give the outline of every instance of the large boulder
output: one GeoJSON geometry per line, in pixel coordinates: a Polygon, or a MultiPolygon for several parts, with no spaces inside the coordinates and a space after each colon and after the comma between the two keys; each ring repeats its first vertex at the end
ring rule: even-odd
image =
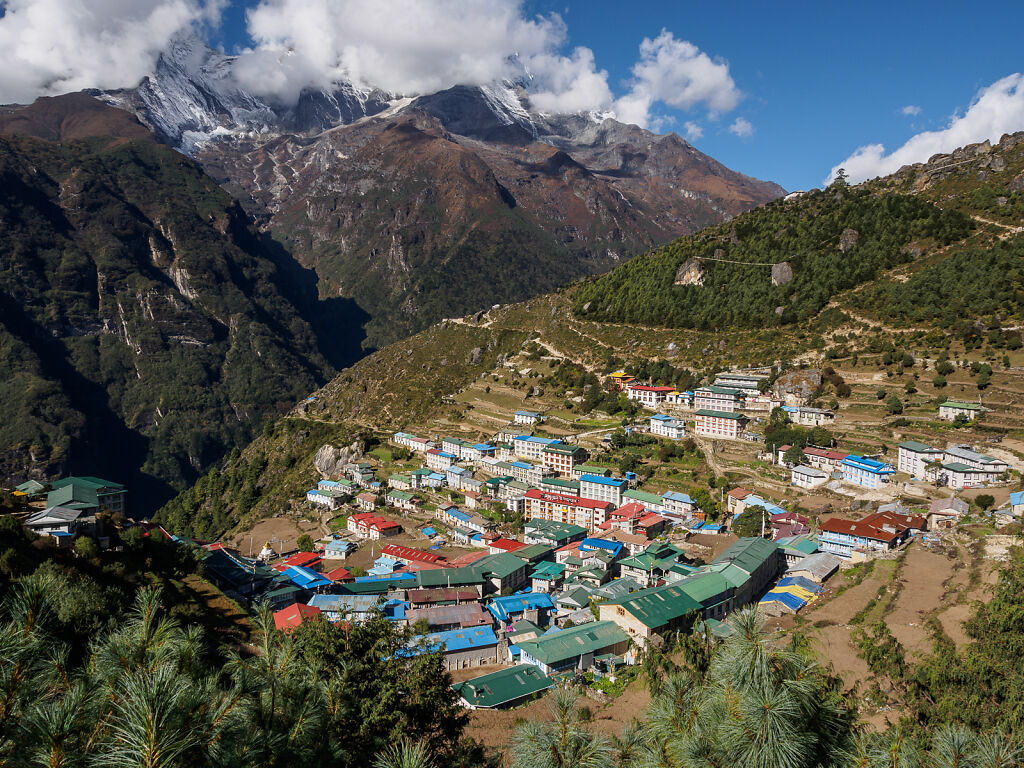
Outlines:
{"type": "Polygon", "coordinates": [[[789,262],[780,262],[772,266],[771,273],[772,286],[779,286],[784,285],[792,281],[793,277],[793,270],[789,262]]]}
{"type": "Polygon", "coordinates": [[[859,233],[855,230],[851,228],[847,228],[841,233],[838,248],[842,253],[846,253],[856,246],[859,239],[859,233]]]}
{"type": "Polygon", "coordinates": [[[314,466],[324,479],[335,479],[341,477],[346,465],[357,462],[364,457],[364,447],[361,441],[357,440],[350,445],[341,448],[328,444],[323,445],[316,453],[313,460],[314,466]]]}

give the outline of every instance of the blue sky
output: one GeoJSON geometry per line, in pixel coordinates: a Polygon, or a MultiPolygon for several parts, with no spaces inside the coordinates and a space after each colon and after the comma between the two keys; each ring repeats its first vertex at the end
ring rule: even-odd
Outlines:
{"type": "MultiPolygon", "coordinates": [[[[1024,49],[1020,37],[1024,24],[1024,3],[1008,3],[983,14],[975,4],[943,2],[782,3],[766,2],[712,3],[530,0],[524,7],[525,15],[558,13],[568,26],[568,47],[585,46],[594,51],[597,66],[609,72],[609,84],[616,93],[625,91],[642,39],[655,37],[665,28],[713,57],[725,59],[743,98],[736,108],[714,120],[699,106],[689,111],[662,107],[658,111],[674,121],[664,127],[685,134],[686,122],[698,122],[704,133],[693,144],[733,169],[780,183],[789,190],[819,186],[831,168],[865,144],[881,143],[890,151],[922,131],[945,128],[953,114],[965,112],[978,92],[1001,78],[1024,70],[1024,49]],[[727,130],[739,116],[753,125],[753,135],[741,139],[727,130]],[[908,105],[921,108],[916,116],[902,113],[908,105]]],[[[244,29],[245,3],[235,2],[227,9],[219,39],[228,49],[251,43],[244,29]]]]}
{"type": "Polygon", "coordinates": [[[1024,127],[1024,65],[1019,31],[1024,28],[1024,2],[987,6],[946,2],[750,2],[714,3],[587,0],[199,0],[0,0],[0,49],[6,52],[0,75],[0,103],[25,102],[38,96],[91,88],[131,87],[151,70],[158,55],[175,35],[200,30],[211,42],[231,52],[249,49],[234,71],[244,87],[268,98],[287,101],[306,85],[351,78],[395,93],[416,94],[462,82],[488,82],[507,75],[508,57],[515,52],[534,75],[533,106],[544,112],[595,110],[662,131],[673,129],[734,170],[777,182],[791,190],[819,186],[837,164],[844,164],[855,180],[893,171],[902,163],[926,160],[930,154],[1024,127]]]}

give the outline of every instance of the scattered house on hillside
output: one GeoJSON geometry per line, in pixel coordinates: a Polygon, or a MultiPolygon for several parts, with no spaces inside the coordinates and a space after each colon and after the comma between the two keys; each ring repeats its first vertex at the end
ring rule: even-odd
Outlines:
{"type": "Polygon", "coordinates": [[[1024,491],[1018,491],[1010,494],[1009,502],[1011,514],[1016,517],[1020,517],[1024,516],[1024,491]]]}
{"type": "Polygon", "coordinates": [[[534,593],[552,593],[559,590],[563,582],[566,569],[565,564],[543,561],[537,563],[530,574],[531,588],[534,593]]]}
{"type": "Polygon", "coordinates": [[[649,418],[649,427],[651,434],[675,440],[679,440],[685,438],[685,426],[684,422],[664,414],[655,414],[649,418]]]}
{"type": "Polygon", "coordinates": [[[70,476],[53,482],[47,495],[46,508],[58,507],[81,510],[87,516],[94,516],[103,511],[113,514],[126,514],[126,490],[123,485],[92,476],[70,476]]]}
{"type": "Polygon", "coordinates": [[[539,488],[543,490],[575,496],[579,496],[580,484],[578,480],[572,480],[550,476],[542,479],[539,488]]]}
{"type": "MultiPolygon", "coordinates": [[[[841,464],[850,454],[846,452],[809,446],[803,449],[806,464],[831,474],[839,470],[841,464]]],[[[782,458],[790,446],[780,447],[779,464],[783,463],[782,458]]]]}
{"type": "Polygon", "coordinates": [[[446,559],[442,556],[438,554],[400,545],[386,544],[380,549],[380,556],[389,560],[410,565],[415,563],[446,564],[446,559]]]}
{"type": "Polygon", "coordinates": [[[467,509],[474,510],[483,505],[483,498],[482,494],[476,491],[464,491],[465,502],[464,503],[467,509]]]}
{"type": "Polygon", "coordinates": [[[674,387],[658,386],[636,385],[629,385],[627,389],[627,395],[630,400],[638,401],[641,405],[652,409],[656,409],[660,405],[666,400],[668,394],[675,391],[674,387]]]}
{"type": "Polygon", "coordinates": [[[528,435],[518,435],[512,440],[516,455],[523,458],[539,460],[542,459],[544,448],[550,445],[561,442],[556,439],[539,437],[528,435]]]}
{"type": "Polygon", "coordinates": [[[493,626],[493,617],[481,603],[472,602],[455,605],[437,605],[407,610],[405,614],[406,620],[409,626],[414,626],[421,621],[426,622],[427,632],[435,632],[462,629],[483,626],[489,627],[493,626]]]}
{"type": "Polygon", "coordinates": [[[543,419],[539,413],[525,410],[517,410],[514,414],[514,423],[520,425],[526,425],[531,426],[538,423],[543,419]]]}
{"type": "Polygon", "coordinates": [[[407,594],[407,600],[412,608],[420,608],[435,605],[457,605],[468,602],[478,602],[480,595],[476,589],[468,588],[426,588],[424,589],[408,589],[407,594]]]}
{"type": "Polygon", "coordinates": [[[991,482],[996,480],[1009,469],[1009,465],[1003,460],[975,451],[968,445],[952,445],[943,450],[943,462],[957,462],[988,474],[991,482]]]}
{"type": "Polygon", "coordinates": [[[937,462],[941,462],[943,457],[943,451],[913,440],[900,443],[897,449],[897,470],[908,474],[918,479],[924,479],[929,465],[937,462]]]}
{"type": "Polygon", "coordinates": [[[652,543],[646,536],[615,529],[602,530],[601,535],[604,539],[622,544],[625,555],[633,555],[638,554],[648,547],[652,543]]]}
{"type": "Polygon", "coordinates": [[[714,386],[722,388],[730,388],[738,390],[749,395],[756,395],[760,393],[762,385],[767,381],[766,377],[762,376],[733,372],[723,372],[716,375],[714,386]]]}
{"type": "Polygon", "coordinates": [[[527,546],[524,542],[519,541],[502,537],[489,542],[489,550],[490,554],[508,553],[512,553],[527,546]]]}
{"type": "Polygon", "coordinates": [[[743,407],[744,393],[737,389],[712,385],[694,389],[694,409],[701,410],[732,413],[739,410],[743,407]]]}
{"type": "Polygon", "coordinates": [[[571,475],[573,468],[584,461],[587,454],[582,447],[562,442],[557,442],[544,447],[542,454],[542,461],[544,465],[557,473],[565,475],[571,475]]]}
{"type": "MultiPolygon", "coordinates": [[[[406,651],[412,655],[416,655],[424,650],[431,652],[440,651],[446,668],[449,671],[497,663],[506,659],[499,657],[499,641],[492,628],[487,626],[433,633],[417,638],[415,646],[410,646],[406,651]]],[[[502,653],[507,654],[507,643],[502,653]]]]}
{"type": "Polygon", "coordinates": [[[410,491],[414,489],[413,480],[411,476],[407,474],[397,473],[391,475],[388,479],[388,486],[395,490],[406,491],[410,491]]]}
{"type": "Polygon", "coordinates": [[[664,497],[656,494],[634,489],[630,489],[623,493],[623,504],[633,502],[641,504],[646,510],[657,513],[666,512],[666,507],[664,497]]]}
{"type": "Polygon", "coordinates": [[[938,415],[940,419],[948,421],[954,421],[958,417],[962,417],[972,421],[976,419],[986,411],[980,404],[950,400],[939,404],[938,415]]]}
{"type": "Polygon", "coordinates": [[[830,475],[822,470],[813,467],[802,465],[798,465],[791,470],[791,482],[793,486],[805,489],[813,489],[825,484],[829,481],[830,475]]]}
{"type": "Polygon", "coordinates": [[[811,427],[828,425],[833,423],[836,417],[834,411],[817,408],[803,407],[786,407],[790,414],[791,421],[798,425],[811,427]]]}
{"type": "Polygon", "coordinates": [[[402,527],[397,523],[371,513],[358,513],[348,517],[346,525],[347,529],[361,538],[376,540],[401,533],[402,527]]]}
{"type": "Polygon", "coordinates": [[[321,612],[318,608],[298,603],[294,603],[289,606],[274,613],[274,621],[276,629],[286,633],[290,633],[304,621],[310,620],[320,616],[321,612]]]}
{"type": "Polygon", "coordinates": [[[733,597],[733,608],[739,608],[757,599],[785,568],[785,556],[779,544],[755,537],[742,538],[735,542],[724,552],[702,568],[702,572],[718,572],[735,587],[736,591],[733,597]]]}
{"type": "Polygon", "coordinates": [[[727,439],[739,439],[746,429],[749,420],[742,413],[720,411],[708,409],[698,409],[695,414],[695,433],[700,436],[727,439]]]}
{"type": "Polygon", "coordinates": [[[595,660],[605,657],[623,657],[629,652],[629,636],[615,623],[608,621],[598,621],[546,634],[534,640],[524,640],[519,645],[522,663],[537,666],[546,675],[575,670],[585,671],[594,665],[595,660]]]}
{"type": "Polygon", "coordinates": [[[450,467],[456,463],[457,458],[454,454],[434,448],[427,451],[424,455],[425,466],[429,469],[438,472],[446,472],[450,467]]]}
{"type": "Polygon", "coordinates": [[[693,403],[693,391],[682,391],[674,390],[666,395],[665,400],[665,405],[679,408],[692,409],[693,403]]]}
{"type": "Polygon", "coordinates": [[[790,565],[786,572],[786,576],[796,576],[809,579],[817,583],[823,583],[838,570],[842,562],[842,558],[827,552],[817,552],[801,559],[790,565]]]}
{"type": "Polygon", "coordinates": [[[365,512],[372,512],[376,506],[376,497],[373,493],[367,492],[356,495],[355,500],[358,508],[365,512]]]}
{"type": "Polygon", "coordinates": [[[70,546],[75,536],[80,533],[91,533],[95,528],[96,520],[94,514],[88,514],[84,509],[72,509],[56,506],[30,514],[23,524],[28,529],[39,535],[48,535],[55,539],[59,547],[70,546]]]}
{"type": "Polygon", "coordinates": [[[554,610],[554,602],[551,594],[541,593],[527,593],[516,595],[494,597],[487,603],[487,608],[500,626],[508,626],[521,619],[526,618],[541,626],[547,626],[549,614],[554,610]]]}
{"type": "Polygon", "coordinates": [[[386,503],[391,506],[404,511],[414,511],[417,507],[417,499],[410,493],[405,491],[395,490],[387,492],[386,499],[386,503]]]}
{"type": "Polygon", "coordinates": [[[589,464],[584,464],[575,466],[572,472],[572,477],[578,481],[581,476],[586,475],[591,475],[601,477],[608,477],[612,475],[614,470],[612,467],[608,467],[589,464]]]}
{"type": "Polygon", "coordinates": [[[468,709],[504,709],[522,704],[554,686],[556,682],[544,674],[538,667],[520,664],[469,680],[453,684],[452,688],[456,693],[462,706],[468,709]]]}
{"type": "Polygon", "coordinates": [[[876,512],[859,521],[852,521],[834,518],[825,521],[821,524],[819,537],[821,550],[849,560],[856,552],[861,556],[894,550],[903,544],[918,531],[923,530],[927,523],[924,518],[893,513],[876,512]]]}
{"type": "Polygon", "coordinates": [[[612,623],[628,634],[631,639],[641,648],[646,646],[652,636],[672,631],[687,632],[701,612],[701,605],[676,583],[643,589],[615,600],[600,603],[598,607],[601,621],[612,623]]]}
{"type": "Polygon", "coordinates": [[[49,490],[49,486],[34,479],[31,479],[16,486],[14,490],[13,495],[27,498],[29,500],[34,500],[38,499],[49,490]]]}
{"type": "Polygon", "coordinates": [[[791,566],[801,561],[807,557],[820,551],[816,537],[808,533],[798,534],[778,537],[774,539],[783,552],[787,566],[791,566]]]}
{"type": "Polygon", "coordinates": [[[662,494],[662,507],[665,512],[684,517],[691,515],[697,508],[696,504],[689,495],[681,492],[669,491],[662,494]]]}
{"type": "Polygon", "coordinates": [[[612,502],[547,492],[536,489],[530,489],[524,493],[526,515],[529,517],[582,526],[589,530],[595,530],[606,520],[608,515],[616,505],[612,502]]]}
{"type": "Polygon", "coordinates": [[[636,379],[623,371],[617,371],[609,375],[608,379],[615,387],[616,391],[620,392],[625,391],[632,382],[636,379]]]}
{"type": "Polygon", "coordinates": [[[886,463],[850,453],[840,464],[843,480],[856,486],[872,489],[882,487],[890,482],[895,473],[895,469],[886,463]]]}
{"type": "Polygon", "coordinates": [[[989,473],[961,462],[944,462],[937,466],[931,464],[926,471],[926,479],[937,484],[955,489],[961,489],[979,487],[988,483],[993,478],[989,473]]]}
{"type": "Polygon", "coordinates": [[[545,519],[534,518],[527,521],[524,528],[525,533],[524,540],[527,544],[544,544],[557,549],[573,541],[579,541],[587,536],[587,528],[577,525],[557,522],[545,519]]]}
{"type": "Polygon", "coordinates": [[[745,507],[745,499],[753,494],[753,491],[741,487],[737,487],[726,492],[727,510],[730,516],[734,517],[744,511],[745,507]]]}
{"type": "Polygon", "coordinates": [[[579,496],[584,499],[589,499],[609,503],[617,507],[622,504],[622,494],[626,484],[626,480],[596,475],[581,475],[579,479],[580,485],[580,491],[579,496]]]}
{"type": "Polygon", "coordinates": [[[969,504],[963,500],[955,497],[934,500],[929,506],[927,514],[927,527],[929,531],[954,528],[961,517],[969,512],[969,504]]]}
{"type": "Polygon", "coordinates": [[[618,563],[619,571],[621,576],[630,578],[643,588],[652,586],[663,578],[672,569],[686,560],[683,550],[671,544],[663,542],[656,542],[648,547],[641,553],[623,558],[618,563]]]}

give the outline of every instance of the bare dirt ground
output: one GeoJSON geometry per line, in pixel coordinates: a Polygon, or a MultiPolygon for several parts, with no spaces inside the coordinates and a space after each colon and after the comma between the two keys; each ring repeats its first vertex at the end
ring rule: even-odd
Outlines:
{"type": "Polygon", "coordinates": [[[924,624],[926,617],[943,606],[946,589],[944,583],[953,576],[956,561],[944,555],[913,546],[908,550],[906,559],[900,578],[901,590],[885,620],[894,635],[906,649],[909,661],[922,656],[930,650],[931,642],[924,624]]]}
{"type": "Polygon", "coordinates": [[[257,554],[266,542],[277,552],[296,550],[298,537],[305,533],[316,539],[321,535],[318,523],[298,520],[290,515],[273,518],[266,518],[259,521],[249,531],[238,534],[228,543],[237,548],[244,555],[249,556],[251,543],[252,556],[257,554]]]}
{"type": "MultiPolygon", "coordinates": [[[[511,742],[518,722],[529,720],[550,720],[551,716],[545,696],[521,707],[508,710],[477,710],[472,712],[466,734],[497,753],[503,752],[511,742]]],[[[591,726],[595,731],[608,735],[617,735],[630,720],[640,717],[650,701],[649,691],[641,681],[633,681],[622,694],[606,705],[581,696],[579,704],[588,707],[592,714],[591,726]]],[[[494,670],[487,667],[481,667],[471,671],[483,674],[482,670],[494,670]]]]}

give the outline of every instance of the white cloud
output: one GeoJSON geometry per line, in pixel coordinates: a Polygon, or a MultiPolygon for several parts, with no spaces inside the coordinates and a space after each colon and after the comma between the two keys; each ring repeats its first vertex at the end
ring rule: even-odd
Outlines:
{"type": "Polygon", "coordinates": [[[908,116],[918,116],[921,112],[921,107],[916,105],[908,105],[903,107],[901,111],[903,115],[908,116]]]}
{"type": "Polygon", "coordinates": [[[224,0],[6,0],[1,3],[4,13],[0,20],[0,49],[3,53],[0,69],[0,103],[29,102],[39,95],[55,95],[90,87],[105,88],[132,87],[151,70],[159,54],[178,33],[198,25],[217,22],[224,0]]]}
{"type": "Polygon", "coordinates": [[[934,154],[947,153],[963,145],[986,140],[996,141],[1004,134],[1024,129],[1024,74],[1016,73],[999,80],[978,93],[964,115],[952,117],[946,128],[917,134],[897,149],[887,154],[883,144],[864,145],[832,169],[825,183],[831,183],[839,168],[844,168],[851,182],[857,182],[895,172],[902,166],[925,161],[934,154]]]}
{"type": "MultiPolygon", "coordinates": [[[[589,47],[567,48],[567,26],[558,14],[528,16],[522,0],[261,0],[245,12],[252,47],[240,53],[231,72],[242,88],[285,104],[294,103],[303,88],[343,81],[404,96],[427,94],[459,84],[483,85],[500,79],[526,77],[533,107],[545,113],[613,112],[619,119],[657,130],[673,122],[657,106],[686,110],[702,107],[713,117],[733,109],[741,98],[727,65],[667,31],[642,41],[626,92],[617,99],[589,47]]],[[[218,20],[220,11],[231,0],[0,0],[5,13],[0,22],[0,102],[28,101],[36,96],[82,89],[131,87],[152,70],[157,58],[175,36],[218,20]]]]}
{"type": "Polygon", "coordinates": [[[526,18],[517,0],[264,0],[247,12],[248,30],[255,43],[255,51],[243,55],[236,70],[243,86],[262,94],[292,101],[302,86],[346,80],[363,87],[375,87],[404,96],[430,93],[459,84],[483,84],[522,73],[515,57],[533,74],[542,101],[549,105],[564,97],[569,104],[610,100],[605,74],[595,69],[592,52],[580,48],[567,57],[556,53],[566,38],[565,25],[557,15],[526,18]]]}
{"type": "Polygon", "coordinates": [[[731,76],[727,62],[713,59],[690,42],[676,39],[669,30],[663,30],[655,39],[645,38],[640,45],[640,58],[632,69],[633,78],[630,91],[615,102],[615,110],[620,120],[646,126],[652,121],[651,108],[657,102],[688,111],[701,103],[712,113],[728,112],[736,107],[742,96],[731,76]]]}
{"type": "Polygon", "coordinates": [[[703,129],[701,125],[693,121],[687,121],[684,125],[684,127],[687,139],[692,142],[698,140],[703,137],[703,129]]]}
{"type": "Polygon", "coordinates": [[[753,125],[749,121],[742,117],[738,117],[729,127],[729,132],[738,137],[743,138],[748,138],[752,136],[755,130],[753,125]]]}

